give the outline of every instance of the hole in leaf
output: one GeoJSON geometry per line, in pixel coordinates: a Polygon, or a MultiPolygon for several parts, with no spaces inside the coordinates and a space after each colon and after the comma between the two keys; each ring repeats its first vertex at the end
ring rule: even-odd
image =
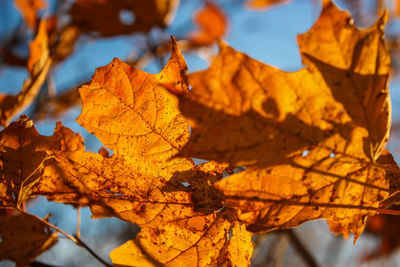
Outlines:
{"type": "Polygon", "coordinates": [[[309,150],[304,150],[302,153],[302,157],[306,157],[309,153],[309,150]]]}
{"type": "Polygon", "coordinates": [[[126,25],[130,25],[134,24],[136,17],[135,19],[135,14],[130,10],[122,9],[124,10],[120,10],[119,15],[120,20],[122,24],[126,25]]]}
{"type": "Polygon", "coordinates": [[[105,192],[112,194],[116,197],[119,197],[124,196],[124,193],[116,192],[109,190],[108,190],[105,192]]]}
{"type": "Polygon", "coordinates": [[[208,160],[205,160],[196,158],[192,158],[195,164],[196,165],[200,165],[200,164],[208,162],[208,160]]]}
{"type": "Polygon", "coordinates": [[[227,234],[227,239],[230,240],[232,238],[233,234],[233,230],[231,229],[230,228],[228,235],[227,234]]]}
{"type": "Polygon", "coordinates": [[[234,174],[242,172],[246,170],[248,168],[245,166],[237,166],[239,167],[235,167],[233,170],[233,172],[234,174]]]}
{"type": "Polygon", "coordinates": [[[181,182],[181,184],[185,187],[189,187],[190,185],[190,183],[185,182],[181,182]]]}
{"type": "Polygon", "coordinates": [[[329,156],[330,158],[334,158],[336,156],[334,152],[333,154],[332,150],[329,156]]]}
{"type": "Polygon", "coordinates": [[[228,172],[224,171],[222,172],[223,178],[229,177],[227,176],[231,176],[230,175],[228,172]]]}

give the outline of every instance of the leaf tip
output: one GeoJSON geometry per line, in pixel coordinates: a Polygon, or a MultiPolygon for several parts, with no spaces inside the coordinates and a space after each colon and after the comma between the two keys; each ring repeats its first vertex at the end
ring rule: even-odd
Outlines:
{"type": "Polygon", "coordinates": [[[218,46],[220,50],[222,50],[227,47],[228,47],[228,44],[224,41],[219,39],[218,42],[218,46]]]}
{"type": "Polygon", "coordinates": [[[22,128],[30,128],[34,127],[33,121],[26,115],[24,114],[22,114],[17,121],[17,122],[20,126],[22,128]]]}

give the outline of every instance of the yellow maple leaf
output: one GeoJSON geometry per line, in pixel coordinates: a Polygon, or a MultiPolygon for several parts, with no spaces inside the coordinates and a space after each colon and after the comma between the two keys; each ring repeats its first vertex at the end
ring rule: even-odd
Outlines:
{"type": "Polygon", "coordinates": [[[160,164],[164,166],[167,162],[171,165],[179,165],[178,168],[185,169],[184,165],[192,165],[191,161],[179,159],[168,160],[179,152],[189,136],[189,129],[187,123],[177,108],[177,100],[166,91],[160,84],[172,84],[181,92],[187,92],[187,85],[182,75],[186,72],[187,67],[182,55],[174,42],[171,58],[160,73],[153,75],[131,67],[118,59],[114,59],[109,65],[98,68],[90,84],[82,86],[79,90],[83,105],[81,115],[77,118],[78,122],[90,132],[97,136],[104,145],[120,156],[139,161],[137,165],[148,169],[149,173],[154,173],[155,165],[160,164]]]}
{"type": "Polygon", "coordinates": [[[109,254],[114,264],[128,266],[228,266],[249,266],[249,262],[252,252],[253,245],[251,241],[252,234],[246,231],[242,225],[235,221],[235,215],[231,212],[222,212],[217,215],[211,214],[207,216],[203,216],[193,217],[176,223],[164,224],[157,228],[144,228],[135,239],[127,242],[109,254]]]}
{"type": "Polygon", "coordinates": [[[370,29],[360,30],[354,26],[348,13],[340,11],[331,1],[324,1],[322,15],[307,33],[298,36],[298,40],[305,68],[293,73],[285,72],[257,61],[223,44],[219,55],[207,70],[189,75],[189,81],[193,88],[188,94],[180,97],[180,107],[183,114],[191,120],[192,131],[191,138],[182,150],[181,155],[209,159],[247,166],[247,170],[218,182],[215,186],[224,193],[239,210],[239,218],[249,225],[248,229],[257,232],[294,226],[311,219],[325,218],[335,224],[335,230],[347,235],[350,230],[358,237],[363,228],[366,215],[374,214],[379,202],[387,196],[388,186],[383,168],[375,164],[387,141],[390,122],[390,103],[387,85],[390,68],[390,60],[383,38],[383,26],[386,20],[386,13],[370,29]]]}
{"type": "MultiPolygon", "coordinates": [[[[70,204],[90,206],[94,218],[109,216],[115,216],[138,225],[142,228],[141,235],[129,243],[141,242],[147,244],[142,254],[133,250],[122,258],[112,256],[115,263],[131,261],[140,266],[146,260],[135,262],[149,253],[156,247],[163,251],[170,251],[155,256],[158,262],[175,264],[179,262],[197,262],[199,266],[217,265],[219,263],[230,262],[241,257],[240,253],[244,251],[246,266],[253,246],[250,240],[251,234],[237,220],[232,210],[222,206],[223,195],[211,185],[222,178],[222,172],[228,168],[228,164],[220,164],[209,162],[196,166],[189,158],[172,158],[178,153],[189,137],[188,125],[179,111],[177,101],[161,84],[175,88],[175,92],[184,93],[188,91],[185,79],[186,64],[173,39],[171,58],[159,74],[149,74],[133,68],[119,60],[115,59],[108,65],[97,70],[90,84],[82,86],[80,90],[83,105],[82,112],[77,121],[94,134],[110,149],[115,153],[111,156],[81,151],[66,152],[53,150],[46,152],[52,156],[41,173],[41,180],[34,190],[35,195],[45,195],[51,200],[70,204]],[[157,242],[152,241],[150,233],[163,231],[167,229],[157,242]],[[218,243],[213,249],[209,249],[210,241],[219,239],[218,243]],[[243,248],[232,243],[244,241],[243,248]],[[185,251],[176,250],[177,245],[185,251]],[[231,229],[235,236],[228,234],[231,229]]],[[[127,248],[123,246],[114,252],[124,254],[127,248]]]]}

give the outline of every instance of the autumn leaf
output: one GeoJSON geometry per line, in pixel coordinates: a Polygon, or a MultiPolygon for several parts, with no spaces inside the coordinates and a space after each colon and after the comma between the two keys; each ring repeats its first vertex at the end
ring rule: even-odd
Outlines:
{"type": "Polygon", "coordinates": [[[210,45],[225,35],[227,31],[228,24],[226,16],[222,11],[220,7],[215,4],[211,2],[206,2],[203,8],[198,11],[195,15],[194,21],[198,26],[198,30],[192,33],[189,39],[189,46],[194,47],[205,46],[210,45]]]}
{"type": "MultiPolygon", "coordinates": [[[[253,246],[250,240],[251,235],[237,219],[232,210],[222,206],[223,195],[211,185],[221,179],[223,171],[229,169],[229,165],[209,162],[195,166],[191,159],[173,158],[180,150],[189,137],[188,125],[179,112],[177,100],[160,84],[172,86],[182,93],[188,90],[184,77],[186,64],[173,39],[171,57],[162,71],[158,74],[149,74],[135,69],[116,59],[108,65],[98,69],[92,79],[91,83],[80,88],[83,106],[82,112],[77,121],[94,134],[110,149],[115,153],[111,156],[81,151],[70,152],[49,151],[53,159],[47,161],[42,173],[40,181],[34,190],[34,195],[45,195],[50,200],[77,205],[90,206],[94,218],[114,216],[136,224],[142,228],[141,234],[133,241],[129,243],[144,244],[145,248],[138,249],[128,246],[129,253],[121,258],[113,256],[116,264],[131,262],[140,266],[155,247],[159,250],[168,251],[167,255],[153,255],[158,262],[175,264],[182,261],[196,262],[201,266],[224,264],[240,258],[247,264],[253,246]],[[163,233],[156,242],[150,234],[155,232],[163,233]],[[209,249],[210,241],[217,242],[213,249],[209,249]],[[179,246],[182,250],[177,250],[175,242],[180,242],[179,246]],[[242,248],[237,242],[244,242],[242,248]]],[[[115,250],[117,254],[126,254],[127,248],[124,246],[115,250]]]]}
{"type": "Polygon", "coordinates": [[[398,15],[400,14],[400,1],[398,0],[397,0],[395,4],[395,14],[398,15]]]}
{"type": "MultiPolygon", "coordinates": [[[[157,169],[155,165],[176,165],[180,168],[185,169],[184,165],[191,166],[191,161],[180,159],[168,160],[179,152],[189,136],[189,129],[187,123],[177,108],[177,100],[165,90],[161,84],[173,84],[178,91],[183,92],[188,90],[183,75],[187,69],[184,59],[174,42],[171,58],[160,73],[154,75],[135,69],[119,60],[115,59],[108,65],[97,69],[90,84],[82,86],[79,90],[83,105],[81,115],[76,119],[80,124],[100,139],[105,146],[114,151],[117,155],[125,157],[132,161],[139,161],[137,165],[147,169],[151,174],[157,169]]],[[[174,171],[170,168],[169,172],[174,171]]]]}
{"type": "Polygon", "coordinates": [[[400,169],[393,156],[389,151],[385,149],[377,161],[381,166],[385,169],[386,177],[389,183],[389,195],[381,204],[381,206],[386,207],[390,206],[390,205],[394,204],[398,205],[400,202],[400,169]]]}
{"type": "Polygon", "coordinates": [[[44,224],[32,216],[24,214],[14,215],[0,216],[0,233],[1,237],[0,248],[0,260],[7,259],[12,260],[16,262],[16,266],[27,266],[39,255],[53,246],[58,241],[58,232],[53,233],[48,226],[44,224]]]}
{"type": "Polygon", "coordinates": [[[142,174],[134,171],[136,166],[114,156],[106,158],[98,154],[85,152],[78,152],[64,153],[58,152],[53,154],[56,163],[50,163],[44,170],[39,188],[35,193],[45,195],[51,200],[65,203],[90,206],[94,218],[100,218],[106,216],[116,216],[127,221],[135,223],[143,228],[137,238],[116,249],[111,255],[114,264],[122,264],[132,266],[153,266],[159,263],[175,265],[185,263],[196,263],[200,266],[219,266],[230,263],[241,262],[246,266],[252,251],[251,234],[237,220],[232,210],[223,208],[221,201],[223,196],[209,185],[222,178],[226,165],[221,165],[210,162],[199,165],[190,170],[175,173],[172,177],[156,177],[142,174]]]}
{"type": "Polygon", "coordinates": [[[157,229],[151,228],[144,228],[135,239],[127,242],[109,254],[114,264],[118,265],[133,266],[238,266],[248,266],[252,251],[251,234],[245,230],[243,226],[233,219],[235,215],[228,212],[224,212],[217,215],[213,214],[206,216],[193,217],[180,222],[163,225],[157,229]]]}
{"type": "Polygon", "coordinates": [[[191,159],[170,158],[177,154],[189,136],[189,128],[178,109],[176,99],[166,91],[160,83],[173,84],[183,92],[187,91],[187,85],[183,78],[186,68],[186,64],[174,41],[170,60],[159,74],[149,74],[133,68],[116,58],[108,65],[97,70],[90,84],[83,86],[79,89],[83,105],[81,114],[77,120],[80,124],[93,133],[115,154],[111,157],[104,157],[98,154],[84,152],[68,153],[58,153],[53,150],[54,164],[49,163],[43,174],[43,180],[36,191],[38,195],[43,194],[56,201],[86,205],[91,205],[94,216],[104,216],[108,213],[141,225],[154,219],[161,210],[170,214],[164,218],[173,218],[175,213],[185,216],[183,211],[175,212],[175,206],[167,207],[169,203],[177,203],[192,214],[193,205],[190,200],[190,193],[186,192],[170,193],[164,192],[164,188],[169,180],[178,172],[196,171],[191,159]]]}
{"type": "Polygon", "coordinates": [[[48,37],[46,27],[46,20],[42,20],[40,23],[38,33],[34,40],[30,44],[30,54],[27,65],[29,73],[29,78],[24,81],[21,91],[16,95],[10,95],[0,94],[0,123],[2,126],[6,126],[12,118],[25,109],[33,100],[38,93],[46,78],[52,61],[49,56],[48,37]]]}
{"type": "Polygon", "coordinates": [[[37,14],[39,10],[46,8],[46,2],[42,0],[15,0],[14,3],[17,9],[19,9],[23,18],[28,26],[29,27],[34,30],[35,30],[38,23],[38,19],[37,14]]]}
{"type": "Polygon", "coordinates": [[[387,141],[390,122],[390,104],[387,86],[390,62],[388,52],[383,41],[383,26],[387,17],[383,15],[371,29],[359,30],[353,25],[349,15],[337,9],[331,1],[324,1],[322,14],[311,29],[298,37],[303,62],[307,67],[291,74],[256,61],[222,43],[219,55],[207,70],[189,75],[189,81],[193,88],[190,92],[180,98],[180,107],[183,113],[191,122],[192,131],[191,138],[179,155],[228,162],[237,166],[244,165],[248,167],[245,171],[218,182],[214,185],[225,194],[238,211],[239,218],[248,225],[249,230],[259,232],[296,226],[305,221],[320,218],[327,218],[334,231],[347,235],[350,230],[357,238],[362,232],[366,216],[373,214],[381,201],[387,196],[388,187],[383,168],[375,164],[387,141]]]}
{"type": "Polygon", "coordinates": [[[6,128],[0,132],[0,175],[1,179],[0,188],[1,206],[15,206],[20,207],[23,201],[27,200],[31,196],[32,188],[38,183],[42,171],[49,156],[46,150],[65,151],[83,150],[83,140],[79,135],[75,135],[70,129],[64,127],[59,122],[52,136],[43,136],[38,133],[31,120],[23,114],[17,121],[12,123],[6,128]]]}
{"type": "Polygon", "coordinates": [[[71,8],[70,13],[72,20],[72,24],[77,26],[84,32],[95,32],[103,36],[111,36],[123,34],[127,34],[137,32],[147,32],[156,26],[163,27],[167,25],[172,21],[175,12],[179,4],[179,0],[158,0],[140,1],[118,0],[77,0],[71,8]],[[122,22],[120,16],[120,12],[125,12],[131,16],[132,21],[122,22]]]}
{"type": "Polygon", "coordinates": [[[189,193],[172,193],[164,192],[165,180],[156,176],[143,174],[138,167],[119,157],[103,158],[100,154],[85,152],[74,152],[70,153],[53,153],[56,162],[49,162],[42,175],[42,180],[34,194],[46,195],[50,200],[79,205],[90,205],[94,217],[99,218],[106,216],[116,216],[127,221],[133,222],[141,226],[159,223],[163,221],[193,215],[192,207],[189,193]]]}
{"type": "Polygon", "coordinates": [[[258,10],[264,10],[276,5],[290,2],[292,0],[248,0],[250,1],[246,2],[246,6],[251,9],[258,10]]]}

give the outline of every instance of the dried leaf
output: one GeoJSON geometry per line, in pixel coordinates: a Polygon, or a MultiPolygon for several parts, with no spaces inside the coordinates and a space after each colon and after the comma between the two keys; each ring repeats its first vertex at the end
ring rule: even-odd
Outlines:
{"type": "Polygon", "coordinates": [[[54,49],[52,52],[52,57],[55,63],[57,63],[61,62],[73,53],[75,49],[75,44],[78,39],[80,35],[80,31],[78,27],[73,25],[68,25],[59,32],[53,35],[50,42],[52,44],[56,44],[54,45],[54,49]]]}
{"type": "MultiPolygon", "coordinates": [[[[155,170],[164,168],[166,164],[172,165],[191,166],[191,161],[180,159],[168,160],[177,153],[185,143],[189,135],[189,127],[177,107],[177,100],[164,89],[160,84],[172,84],[182,92],[187,92],[187,85],[182,76],[187,69],[186,64],[174,40],[171,57],[162,71],[158,74],[149,74],[133,68],[119,60],[115,59],[108,65],[97,69],[90,84],[82,86],[79,90],[83,105],[81,115],[77,118],[78,122],[90,132],[97,136],[104,145],[119,155],[134,161],[138,161],[139,165],[153,174],[155,170]],[[158,169],[157,165],[164,166],[158,169]]],[[[169,172],[174,171],[170,168],[169,172]]]]}
{"type": "MultiPolygon", "coordinates": [[[[138,225],[143,229],[136,240],[127,244],[143,244],[146,250],[164,252],[150,257],[156,257],[155,261],[173,264],[195,262],[200,266],[229,265],[240,257],[246,266],[252,249],[251,235],[237,220],[232,210],[223,208],[223,195],[211,185],[222,178],[222,172],[228,169],[229,165],[209,162],[195,166],[190,158],[172,158],[189,138],[188,126],[179,111],[177,100],[163,88],[162,84],[172,87],[179,93],[186,93],[188,89],[184,79],[186,64],[173,39],[171,58],[159,74],[152,75],[135,69],[116,59],[108,65],[97,70],[90,84],[83,86],[80,90],[83,105],[82,112],[77,121],[94,134],[110,149],[114,151],[113,157],[81,151],[69,152],[49,151],[53,159],[47,161],[40,180],[34,191],[35,195],[45,195],[51,200],[70,204],[90,206],[94,218],[109,216],[115,216],[138,225]],[[160,233],[157,241],[153,241],[152,233],[160,233]],[[214,247],[209,247],[211,241],[215,243],[214,247]],[[183,251],[177,251],[176,246],[181,247],[183,251]],[[231,230],[235,237],[230,236],[231,230]]],[[[131,245],[115,250],[127,255],[114,257],[115,264],[137,261],[138,265],[155,263],[147,261],[147,252],[131,245]]]]}
{"type": "Polygon", "coordinates": [[[155,224],[178,217],[184,217],[193,215],[193,209],[189,192],[168,193],[163,190],[166,182],[164,177],[160,178],[156,176],[143,174],[139,168],[124,159],[116,157],[105,158],[98,154],[86,152],[60,153],[53,152],[55,162],[49,162],[43,172],[41,182],[35,190],[36,194],[46,195],[50,200],[79,205],[91,205],[93,217],[100,218],[106,216],[116,216],[127,221],[143,226],[155,224]]]}
{"type": "Polygon", "coordinates": [[[393,156],[389,151],[385,150],[384,150],[381,155],[377,161],[385,170],[387,179],[389,182],[389,196],[380,204],[383,206],[388,206],[392,204],[397,204],[397,206],[400,202],[400,169],[393,156]]]}
{"type": "Polygon", "coordinates": [[[196,12],[194,20],[199,29],[191,34],[189,42],[189,46],[193,48],[194,47],[204,46],[211,45],[226,34],[227,30],[228,24],[226,16],[218,6],[212,2],[206,2],[203,8],[196,12]]]}
{"type": "Polygon", "coordinates": [[[40,23],[38,33],[35,39],[30,44],[30,56],[28,60],[27,66],[30,76],[28,80],[25,80],[21,91],[18,95],[0,95],[0,123],[2,126],[6,126],[12,118],[22,111],[31,103],[38,93],[45,80],[52,61],[49,56],[48,39],[46,28],[46,20],[42,20],[40,23]]]}
{"type": "Polygon", "coordinates": [[[234,215],[227,212],[223,212],[217,215],[211,214],[207,216],[194,217],[177,222],[164,225],[158,228],[144,228],[134,240],[129,241],[111,252],[110,256],[114,264],[118,265],[133,266],[215,266],[249,266],[249,261],[252,251],[253,244],[251,241],[251,234],[245,230],[245,228],[233,220],[234,215]]]}
{"type": "Polygon", "coordinates": [[[17,121],[12,123],[6,128],[0,132],[0,170],[1,184],[0,182],[1,202],[2,206],[20,206],[22,202],[29,198],[31,194],[32,187],[36,185],[41,175],[41,171],[45,165],[45,161],[49,156],[46,150],[70,151],[83,149],[83,139],[78,135],[73,134],[71,130],[64,127],[59,122],[52,136],[43,136],[38,133],[31,120],[23,114],[17,121]]]}
{"type": "Polygon", "coordinates": [[[192,134],[180,155],[221,161],[248,167],[246,171],[232,176],[217,183],[217,187],[240,209],[239,218],[249,224],[249,229],[256,232],[295,226],[309,219],[326,218],[336,222],[336,229],[346,235],[350,230],[358,237],[364,226],[365,215],[374,214],[379,202],[387,196],[388,188],[383,168],[374,165],[387,141],[390,122],[390,105],[387,83],[390,67],[389,55],[383,40],[383,27],[387,15],[382,16],[374,26],[366,30],[359,30],[352,24],[350,16],[345,12],[340,11],[329,1],[324,1],[322,15],[310,30],[298,37],[303,62],[307,67],[293,73],[288,73],[259,62],[221,43],[221,53],[207,70],[189,75],[189,81],[193,88],[187,95],[180,97],[180,107],[183,114],[191,120],[192,134]],[[222,136],[221,132],[230,132],[222,136]]]}
{"type": "Polygon", "coordinates": [[[103,36],[111,36],[123,34],[127,34],[137,32],[147,32],[156,26],[163,27],[169,24],[172,20],[179,4],[179,0],[155,0],[141,1],[119,0],[77,0],[72,7],[70,11],[72,18],[72,24],[76,25],[84,32],[96,32],[103,36]],[[129,13],[132,19],[131,23],[122,21],[121,18],[121,12],[129,13]]]}
{"type": "MultiPolygon", "coordinates": [[[[91,83],[80,88],[83,105],[82,112],[77,121],[94,134],[110,149],[114,151],[114,156],[108,157],[91,153],[59,153],[53,151],[54,160],[47,165],[43,173],[43,178],[35,193],[44,194],[55,201],[91,206],[94,216],[99,217],[111,214],[140,225],[151,222],[157,223],[156,217],[162,220],[174,218],[175,214],[183,218],[193,215],[193,205],[190,192],[173,192],[174,186],[164,188],[171,179],[179,179],[179,172],[194,176],[203,174],[190,159],[170,158],[178,152],[189,136],[188,126],[177,108],[177,101],[159,83],[172,84],[184,93],[188,90],[183,77],[186,70],[186,64],[174,41],[171,58],[159,74],[152,75],[133,68],[116,59],[108,65],[97,70],[91,83]],[[181,208],[175,211],[177,205],[181,208]],[[163,211],[164,216],[158,214],[163,211]]],[[[197,178],[201,183],[205,183],[209,192],[215,192],[207,181],[213,174],[211,170],[206,170],[212,174],[204,174],[204,179],[197,178]]]]}
{"type": "Polygon", "coordinates": [[[53,246],[58,240],[58,232],[53,233],[48,226],[31,216],[23,214],[15,215],[0,216],[0,233],[1,237],[0,248],[0,259],[7,259],[15,261],[17,266],[27,266],[39,255],[53,246]]]}
{"type": "MultiPolygon", "coordinates": [[[[185,205],[189,215],[194,214],[189,192],[167,192],[163,189],[175,173],[193,171],[194,165],[190,159],[171,159],[186,141],[189,135],[188,127],[177,107],[177,101],[158,83],[164,83],[178,85],[182,91],[187,91],[187,86],[182,76],[186,70],[186,63],[174,42],[171,58],[160,74],[152,75],[133,68],[119,60],[115,59],[108,65],[97,70],[91,83],[80,88],[83,104],[82,115],[76,120],[92,132],[110,149],[114,151],[113,157],[104,157],[98,154],[78,152],[70,154],[53,152],[55,164],[49,163],[43,174],[43,180],[37,192],[48,195],[53,200],[79,204],[92,204],[99,212],[99,206],[112,211],[117,216],[140,225],[154,219],[161,210],[172,213],[164,218],[172,218],[174,213],[185,216],[185,205]],[[181,208],[175,212],[175,206],[167,208],[168,203],[177,203],[181,208]]],[[[95,211],[94,216],[101,216],[95,211]]]]}
{"type": "Polygon", "coordinates": [[[36,29],[37,23],[38,23],[38,19],[37,14],[39,10],[46,8],[46,2],[42,0],[15,0],[14,3],[16,7],[20,11],[23,18],[28,26],[32,29],[36,29]]]}

